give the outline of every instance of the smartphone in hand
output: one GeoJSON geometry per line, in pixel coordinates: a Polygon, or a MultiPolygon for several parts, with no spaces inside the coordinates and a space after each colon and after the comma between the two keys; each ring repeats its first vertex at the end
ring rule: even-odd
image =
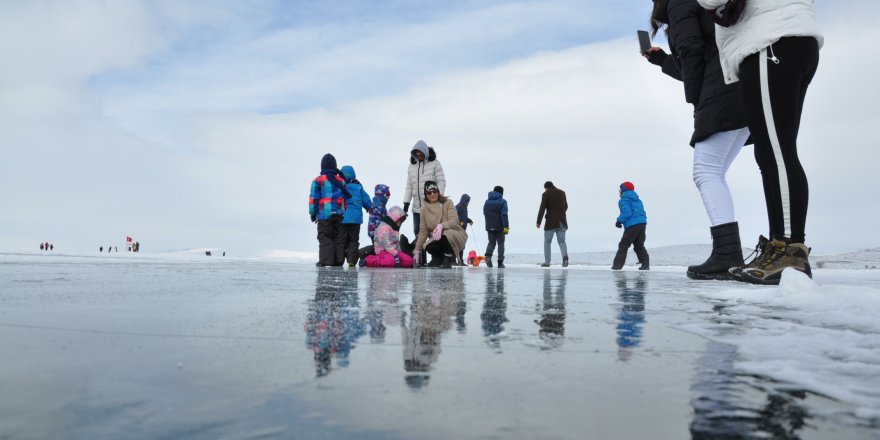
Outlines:
{"type": "Polygon", "coordinates": [[[650,36],[648,32],[643,30],[638,30],[637,33],[640,46],[640,50],[642,55],[646,54],[646,53],[652,46],[650,36]]]}

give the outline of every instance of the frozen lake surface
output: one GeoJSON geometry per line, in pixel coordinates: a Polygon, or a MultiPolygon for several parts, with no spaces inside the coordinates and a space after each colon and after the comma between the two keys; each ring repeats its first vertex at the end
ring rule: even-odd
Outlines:
{"type": "Polygon", "coordinates": [[[660,252],[650,272],[613,272],[600,265],[606,256],[574,258],[575,267],[542,269],[513,255],[508,269],[318,269],[309,263],[275,259],[229,259],[163,255],[61,256],[0,253],[0,439],[260,438],[443,439],[451,438],[666,439],[697,438],[756,438],[847,439],[880,438],[880,271],[869,269],[874,253],[829,257],[826,269],[815,269],[815,281],[788,273],[780,287],[749,286],[733,282],[696,282],[687,279],[677,260],[666,266],[660,252]]]}

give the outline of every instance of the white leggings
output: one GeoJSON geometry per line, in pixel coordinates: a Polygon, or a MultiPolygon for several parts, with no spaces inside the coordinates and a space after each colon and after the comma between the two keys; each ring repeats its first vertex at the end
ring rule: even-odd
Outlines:
{"type": "Polygon", "coordinates": [[[733,130],[717,133],[702,141],[696,143],[694,150],[693,173],[693,179],[701,195],[711,226],[715,226],[736,221],[735,217],[732,197],[726,179],[726,173],[746,142],[750,134],[747,127],[733,130]]]}

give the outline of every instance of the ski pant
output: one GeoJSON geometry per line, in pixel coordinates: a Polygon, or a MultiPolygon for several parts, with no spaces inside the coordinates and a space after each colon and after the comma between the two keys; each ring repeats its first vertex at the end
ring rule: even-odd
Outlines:
{"type": "Polygon", "coordinates": [[[735,216],[732,196],[726,178],[726,173],[749,137],[749,131],[746,127],[738,129],[716,133],[706,139],[695,144],[693,163],[693,180],[699,190],[711,227],[736,221],[735,216]]]}
{"type": "Polygon", "coordinates": [[[420,214],[418,213],[413,212],[412,216],[413,220],[413,225],[415,237],[418,237],[420,224],[420,214]]]}
{"type": "Polygon", "coordinates": [[[613,267],[618,268],[622,267],[625,263],[628,249],[632,245],[640,263],[644,265],[649,264],[649,255],[644,245],[646,238],[646,223],[631,226],[625,229],[618,246],[618,249],[613,261],[613,267]]]}
{"type": "Polygon", "coordinates": [[[317,225],[317,238],[319,242],[319,264],[323,266],[340,266],[344,262],[345,254],[345,243],[342,236],[341,229],[342,215],[335,215],[325,220],[318,220],[317,225]]]}
{"type": "Polygon", "coordinates": [[[551,245],[553,237],[555,234],[563,258],[567,258],[567,248],[565,240],[565,236],[567,228],[561,226],[553,229],[548,229],[544,231],[544,249],[545,263],[549,264],[551,260],[551,245]]]}
{"type": "Polygon", "coordinates": [[[487,231],[488,237],[488,244],[485,253],[486,258],[490,258],[493,254],[497,242],[498,250],[498,261],[503,261],[504,257],[505,243],[505,234],[501,231],[487,231]]]}
{"type": "Polygon", "coordinates": [[[359,246],[359,238],[361,225],[359,224],[342,223],[340,232],[342,240],[344,244],[344,255],[349,264],[357,264],[359,256],[358,254],[359,246]]]}
{"type": "Polygon", "coordinates": [[[749,126],[755,145],[755,158],[761,172],[769,223],[769,232],[771,239],[787,238],[796,243],[804,243],[808,200],[808,184],[805,172],[799,160],[797,150],[797,139],[805,95],[818,66],[819,56],[818,42],[812,37],[784,37],[761,51],[744,59],[739,72],[741,94],[749,126]]]}

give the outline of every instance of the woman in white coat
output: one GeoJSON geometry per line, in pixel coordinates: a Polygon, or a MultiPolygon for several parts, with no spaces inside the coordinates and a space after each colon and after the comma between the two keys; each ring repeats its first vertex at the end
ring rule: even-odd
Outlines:
{"type": "MultiPolygon", "coordinates": [[[[751,263],[730,270],[734,279],[757,284],[778,284],[784,269],[793,268],[811,276],[808,259],[809,248],[804,245],[808,198],[808,182],[797,152],[797,138],[806,91],[817,69],[820,49],[824,40],[815,18],[813,0],[748,0],[738,20],[727,27],[716,25],[716,39],[726,84],[739,82],[748,124],[754,143],[756,161],[761,171],[769,222],[769,240],[759,239],[759,255],[751,263]]],[[[703,7],[723,14],[727,0],[697,0],[703,7]]]]}
{"type": "Polygon", "coordinates": [[[404,196],[403,212],[408,212],[412,201],[414,235],[419,233],[420,215],[420,209],[425,198],[424,189],[425,182],[434,181],[439,188],[440,193],[445,193],[445,175],[442,166],[438,160],[433,147],[429,147],[423,140],[419,140],[411,150],[407,184],[404,196]]]}

